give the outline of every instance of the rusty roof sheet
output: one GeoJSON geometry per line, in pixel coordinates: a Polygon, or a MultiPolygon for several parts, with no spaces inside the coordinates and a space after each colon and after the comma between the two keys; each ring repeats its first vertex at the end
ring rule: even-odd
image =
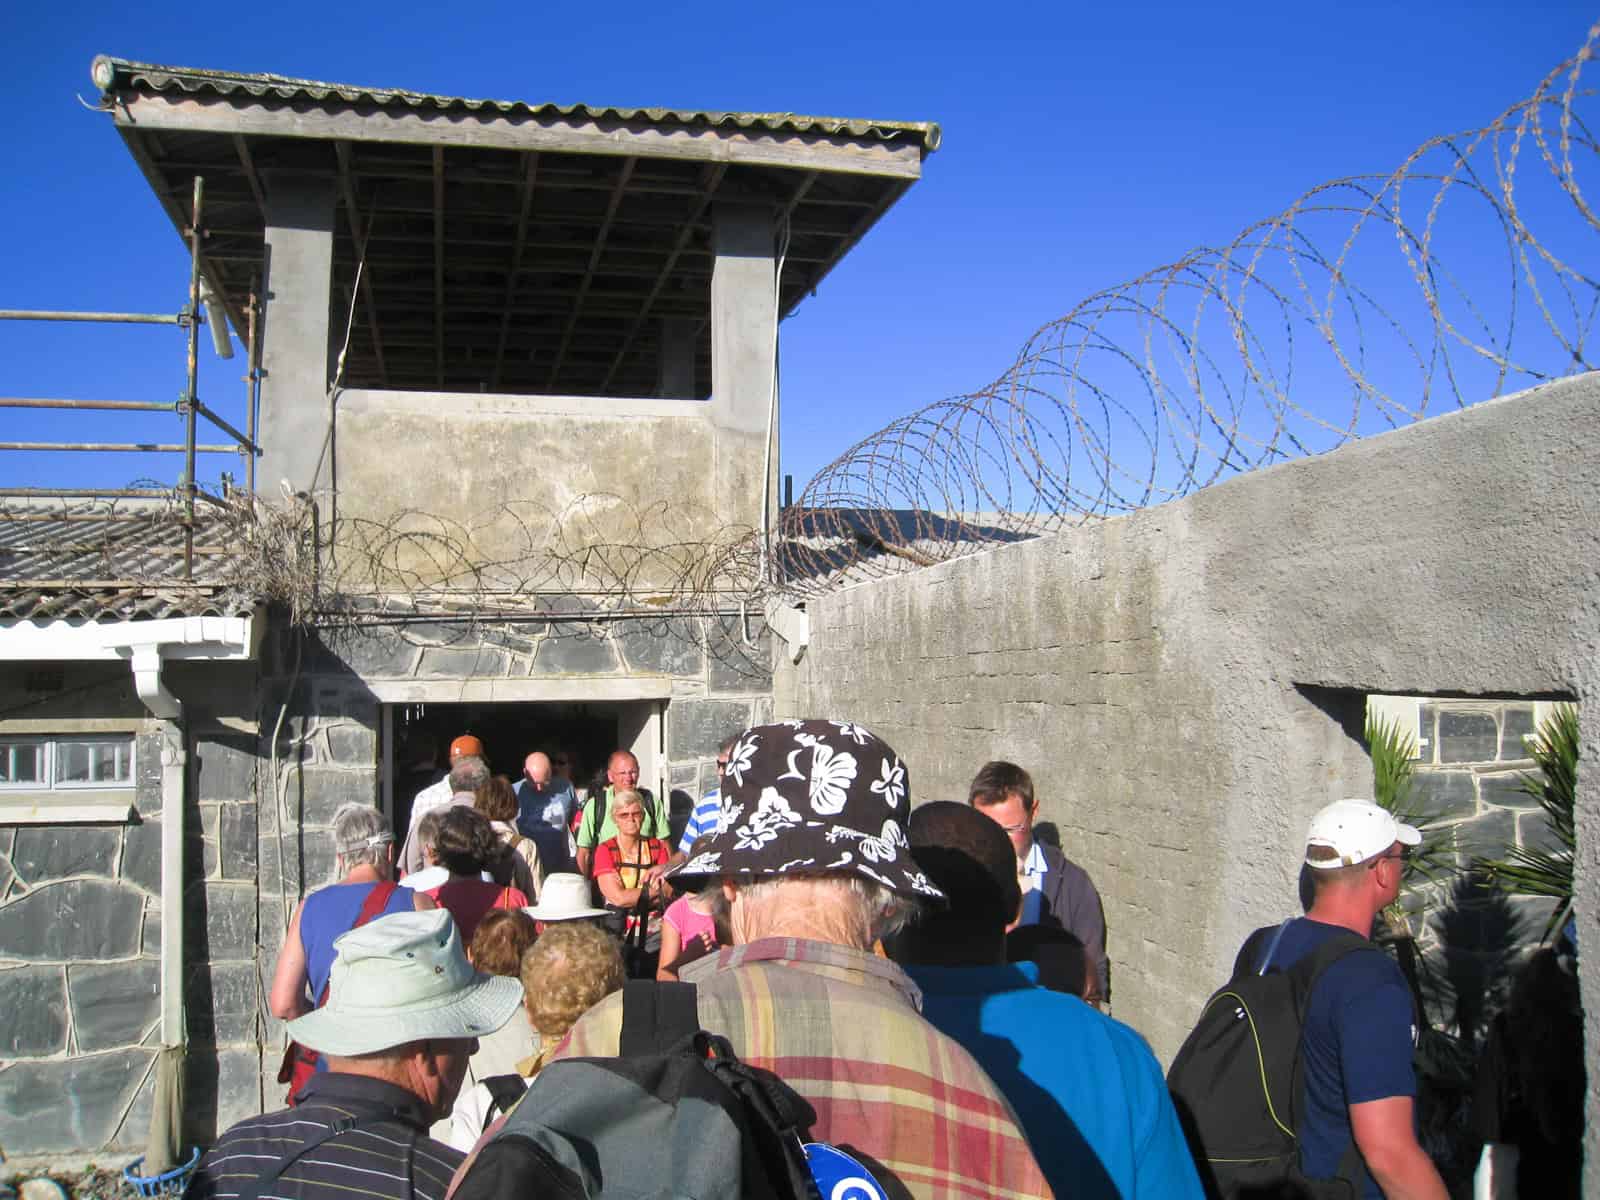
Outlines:
{"type": "Polygon", "coordinates": [[[196,511],[194,578],[184,580],[184,530],[166,502],[43,502],[9,501],[0,506],[0,620],[41,620],[78,619],[119,621],[187,616],[244,616],[252,612],[259,600],[224,582],[216,566],[228,554],[223,518],[202,508],[196,511]]]}
{"type": "Polygon", "coordinates": [[[722,128],[768,133],[916,142],[925,155],[938,149],[942,134],[938,123],[858,119],[794,114],[648,108],[475,99],[301,79],[268,73],[256,74],[141,63],[102,55],[94,59],[90,75],[108,97],[118,87],[155,92],[177,91],[290,102],[334,103],[443,112],[495,112],[510,117],[559,118],[646,124],[675,128],[722,128]]]}

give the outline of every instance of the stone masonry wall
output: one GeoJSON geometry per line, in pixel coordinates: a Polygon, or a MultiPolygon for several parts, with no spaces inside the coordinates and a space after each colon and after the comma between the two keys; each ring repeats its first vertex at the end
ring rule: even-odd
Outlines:
{"type": "Polygon", "coordinates": [[[7,1158],[141,1146],[147,1130],[155,1059],[160,1040],[161,734],[153,721],[136,739],[136,823],[95,826],[17,826],[0,828],[0,1005],[6,1031],[0,1044],[0,1150],[7,1158]]]}

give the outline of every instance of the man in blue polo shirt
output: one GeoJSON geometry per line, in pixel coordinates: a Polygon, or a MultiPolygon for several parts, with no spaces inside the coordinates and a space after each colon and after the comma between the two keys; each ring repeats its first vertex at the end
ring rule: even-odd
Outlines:
{"type": "MultiPolygon", "coordinates": [[[[1412,1063],[1416,1032],[1412,995],[1396,962],[1375,947],[1348,953],[1323,970],[1311,994],[1301,1040],[1304,1078],[1299,1135],[1302,1171],[1310,1178],[1355,1177],[1366,1200],[1447,1200],[1446,1186],[1416,1138],[1414,1107],[1416,1084],[1412,1063]]],[[[1307,837],[1305,861],[1310,870],[1314,898],[1306,916],[1287,922],[1265,965],[1285,969],[1344,929],[1368,938],[1378,913],[1398,898],[1409,850],[1421,842],[1421,833],[1367,800],[1347,799],[1326,806],[1314,816],[1307,837]]]]}

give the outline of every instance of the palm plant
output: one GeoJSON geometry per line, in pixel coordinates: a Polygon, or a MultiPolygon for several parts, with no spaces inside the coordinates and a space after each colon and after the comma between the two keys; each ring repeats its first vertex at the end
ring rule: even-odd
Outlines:
{"type": "MultiPolygon", "coordinates": [[[[1414,763],[1417,753],[1417,740],[1396,721],[1373,716],[1369,712],[1365,727],[1365,736],[1373,769],[1374,802],[1391,814],[1397,821],[1415,826],[1423,831],[1423,841],[1410,855],[1403,874],[1402,893],[1410,892],[1422,884],[1436,882],[1454,875],[1456,867],[1449,835],[1431,831],[1429,827],[1439,819],[1439,814],[1428,809],[1416,798],[1413,789],[1414,763]]],[[[1387,915],[1392,926],[1407,928],[1398,900],[1387,915]]]]}
{"type": "Polygon", "coordinates": [[[1502,890],[1511,895],[1553,898],[1557,903],[1540,940],[1544,941],[1567,919],[1573,904],[1573,867],[1576,841],[1574,813],[1579,742],[1578,714],[1574,705],[1560,704],[1541,725],[1531,744],[1531,754],[1540,772],[1521,776],[1519,790],[1537,800],[1556,844],[1552,850],[1509,846],[1503,859],[1477,859],[1474,865],[1502,890]]]}

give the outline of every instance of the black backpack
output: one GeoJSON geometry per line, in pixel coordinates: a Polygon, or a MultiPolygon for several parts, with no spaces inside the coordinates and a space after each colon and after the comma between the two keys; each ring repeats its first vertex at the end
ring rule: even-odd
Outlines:
{"type": "Polygon", "coordinates": [[[625,984],[620,1058],[567,1058],[544,1067],[489,1141],[473,1156],[452,1200],[507,1200],[692,1196],[698,1199],[821,1200],[803,1149],[803,1137],[816,1116],[808,1103],[773,1074],[739,1062],[726,1040],[699,1029],[695,985],[638,981],[625,984]]]}
{"type": "Polygon", "coordinates": [[[1309,1179],[1300,1171],[1297,1104],[1302,1088],[1301,1034],[1312,989],[1323,970],[1346,954],[1376,946],[1351,931],[1338,933],[1286,970],[1268,967],[1288,923],[1255,931],[1241,949],[1232,978],[1208,1000],[1197,1023],[1173,1061],[1166,1079],[1210,1200],[1338,1200],[1359,1197],[1366,1169],[1353,1143],[1342,1159],[1338,1174],[1331,1179],[1309,1179]]]}

